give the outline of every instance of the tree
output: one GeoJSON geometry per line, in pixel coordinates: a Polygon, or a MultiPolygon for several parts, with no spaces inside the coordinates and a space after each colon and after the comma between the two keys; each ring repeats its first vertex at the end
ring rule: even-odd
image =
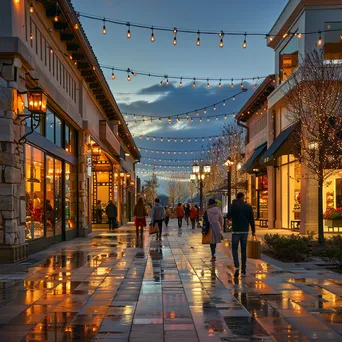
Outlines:
{"type": "Polygon", "coordinates": [[[291,76],[288,81],[285,98],[287,110],[287,116],[291,123],[296,125],[291,139],[298,144],[293,144],[293,153],[306,167],[309,173],[307,176],[317,180],[318,192],[318,238],[320,242],[324,242],[323,207],[323,185],[325,180],[333,174],[335,170],[342,167],[342,141],[340,135],[342,131],[342,68],[340,64],[325,60],[323,51],[314,51],[304,56],[297,70],[291,76]]]}
{"type": "Polygon", "coordinates": [[[193,182],[189,182],[188,185],[188,190],[189,198],[191,202],[195,199],[194,198],[198,191],[197,190],[196,184],[193,182]]]}
{"type": "Polygon", "coordinates": [[[176,184],[176,191],[175,196],[176,202],[181,202],[185,201],[188,197],[188,189],[185,183],[180,181],[177,181],[176,184]]]}
{"type": "Polygon", "coordinates": [[[157,190],[159,186],[156,174],[154,173],[153,173],[151,178],[150,179],[145,181],[145,183],[143,187],[143,196],[145,200],[148,204],[153,204],[155,199],[157,196],[157,190]]]}
{"type": "Polygon", "coordinates": [[[175,207],[176,190],[176,182],[174,181],[169,181],[168,184],[168,188],[169,204],[173,206],[171,207],[175,207]]]}

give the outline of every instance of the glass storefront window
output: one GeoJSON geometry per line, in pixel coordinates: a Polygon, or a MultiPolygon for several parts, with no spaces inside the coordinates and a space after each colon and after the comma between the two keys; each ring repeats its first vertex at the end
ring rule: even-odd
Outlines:
{"type": "Polygon", "coordinates": [[[293,72],[297,69],[298,65],[298,38],[294,35],[289,41],[282,51],[281,50],[279,58],[280,66],[280,77],[281,81],[284,81],[288,79],[293,72]]]}
{"type": "Polygon", "coordinates": [[[48,109],[47,108],[46,121],[46,129],[45,127],[46,134],[46,138],[52,142],[54,142],[54,130],[55,122],[54,117],[55,119],[54,113],[53,113],[48,109]]]}
{"type": "Polygon", "coordinates": [[[44,179],[45,175],[44,164],[44,153],[30,145],[27,144],[25,148],[25,179],[26,201],[26,227],[25,234],[27,240],[43,237],[44,235],[44,179]]]}
{"type": "Polygon", "coordinates": [[[340,37],[342,30],[342,22],[327,22],[326,24],[325,22],[324,43],[324,54],[325,60],[332,61],[341,61],[342,59],[342,42],[340,37]]]}
{"type": "Polygon", "coordinates": [[[257,177],[257,217],[258,219],[267,220],[268,218],[268,179],[267,175],[262,175],[257,177]]]}
{"type": "Polygon", "coordinates": [[[58,235],[62,233],[62,162],[47,155],[47,163],[46,186],[46,219],[46,236],[50,237],[54,235],[58,235]]]}
{"type": "Polygon", "coordinates": [[[76,229],[76,220],[77,198],[77,190],[76,171],[74,167],[66,162],[65,169],[65,226],[66,230],[76,229]]]}
{"type": "Polygon", "coordinates": [[[55,117],[55,144],[61,147],[62,147],[62,123],[61,119],[56,116],[55,117]]]}

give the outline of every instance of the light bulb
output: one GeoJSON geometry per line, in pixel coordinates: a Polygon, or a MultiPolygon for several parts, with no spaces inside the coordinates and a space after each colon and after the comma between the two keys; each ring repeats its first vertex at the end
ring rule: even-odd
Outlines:
{"type": "Polygon", "coordinates": [[[234,102],[236,98],[235,97],[234,95],[232,99],[234,102]]]}
{"type": "Polygon", "coordinates": [[[320,46],[322,45],[322,38],[320,33],[319,38],[317,42],[317,45],[320,46]]]}
{"type": "Polygon", "coordinates": [[[102,34],[105,35],[106,35],[107,32],[105,24],[103,25],[102,34]]]}
{"type": "Polygon", "coordinates": [[[194,80],[192,86],[194,89],[196,86],[195,78],[194,80]]]}
{"type": "Polygon", "coordinates": [[[177,44],[177,39],[175,35],[173,42],[173,45],[176,46],[177,44]]]}
{"type": "Polygon", "coordinates": [[[218,85],[219,88],[222,88],[221,78],[218,85]]]}
{"type": "Polygon", "coordinates": [[[213,110],[216,110],[216,104],[214,104],[213,110]]]}
{"type": "Polygon", "coordinates": [[[33,13],[34,11],[33,3],[32,5],[31,3],[30,10],[29,9],[30,13],[33,13]]]}
{"type": "Polygon", "coordinates": [[[283,36],[284,39],[288,37],[288,33],[285,33],[283,36]]]}
{"type": "Polygon", "coordinates": [[[297,38],[300,39],[302,38],[302,34],[301,33],[297,33],[297,38]]]}
{"type": "Polygon", "coordinates": [[[202,123],[202,118],[200,118],[200,123],[202,123]]]}
{"type": "Polygon", "coordinates": [[[127,27],[128,25],[127,38],[130,39],[131,37],[130,25],[128,23],[127,27]]]}
{"type": "Polygon", "coordinates": [[[169,85],[169,81],[167,77],[166,82],[167,87],[169,85]]]}
{"type": "Polygon", "coordinates": [[[207,112],[206,108],[204,108],[204,114],[208,113],[207,112]]]}
{"type": "Polygon", "coordinates": [[[33,35],[31,31],[30,34],[30,40],[33,40],[33,35]]]}
{"type": "Polygon", "coordinates": [[[162,86],[163,84],[163,82],[161,80],[159,83],[159,86],[162,86]]]}
{"type": "Polygon", "coordinates": [[[54,49],[50,48],[50,54],[53,54],[53,50],[54,49]]]}
{"type": "Polygon", "coordinates": [[[234,88],[234,82],[232,78],[231,82],[231,86],[230,84],[231,88],[234,88]]]}
{"type": "Polygon", "coordinates": [[[243,43],[242,46],[243,48],[247,48],[247,44],[246,39],[247,35],[245,33],[245,38],[243,43]]]}
{"type": "Polygon", "coordinates": [[[224,117],[225,121],[227,118],[226,114],[224,117]]]}
{"type": "Polygon", "coordinates": [[[131,77],[129,73],[127,76],[127,80],[130,81],[131,81],[131,77]]]}
{"type": "Polygon", "coordinates": [[[196,110],[196,116],[199,116],[198,110],[196,110]]]}
{"type": "Polygon", "coordinates": [[[112,75],[112,79],[113,81],[116,77],[114,73],[114,69],[113,68],[112,75]]]}
{"type": "Polygon", "coordinates": [[[223,106],[227,105],[226,104],[225,100],[223,100],[223,106]]]}
{"type": "Polygon", "coordinates": [[[77,23],[74,25],[75,30],[76,28],[76,31],[79,27],[77,23]]]}
{"type": "Polygon", "coordinates": [[[219,43],[219,47],[222,48],[224,47],[224,44],[223,39],[222,37],[219,43]]]}
{"type": "Polygon", "coordinates": [[[181,89],[183,85],[182,82],[182,77],[180,80],[179,86],[181,89]]]}
{"type": "Polygon", "coordinates": [[[216,120],[218,120],[218,116],[216,116],[216,120]]]}
{"type": "Polygon", "coordinates": [[[207,78],[207,88],[210,88],[209,78],[208,80],[207,78]]]}
{"type": "Polygon", "coordinates": [[[72,60],[73,59],[72,55],[69,55],[69,59],[72,60]]]}
{"type": "Polygon", "coordinates": [[[175,28],[174,27],[173,32],[176,36],[177,32],[177,29],[175,28]]]}
{"type": "Polygon", "coordinates": [[[244,81],[242,80],[240,86],[242,90],[244,87],[244,81]]]}
{"type": "Polygon", "coordinates": [[[200,46],[200,33],[198,30],[198,37],[196,41],[196,45],[199,46],[200,46]]]}
{"type": "Polygon", "coordinates": [[[153,28],[152,29],[151,37],[150,38],[151,42],[154,42],[155,40],[155,38],[153,28]]]}

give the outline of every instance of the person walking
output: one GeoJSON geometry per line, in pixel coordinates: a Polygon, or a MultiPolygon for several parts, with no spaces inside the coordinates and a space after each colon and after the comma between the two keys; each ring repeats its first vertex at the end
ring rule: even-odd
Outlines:
{"type": "Polygon", "coordinates": [[[97,200],[96,209],[96,221],[98,224],[102,223],[102,215],[103,211],[102,207],[101,200],[97,200]]]}
{"type": "Polygon", "coordinates": [[[200,209],[198,205],[196,203],[195,208],[197,209],[197,213],[196,220],[198,228],[200,227],[199,218],[199,209],[200,209]]]}
{"type": "Polygon", "coordinates": [[[161,240],[162,230],[162,224],[165,217],[165,211],[164,207],[160,205],[160,201],[159,198],[155,198],[155,203],[151,210],[150,216],[151,218],[151,222],[152,226],[156,223],[158,224],[159,230],[159,234],[157,234],[157,239],[161,240]]]}
{"type": "Polygon", "coordinates": [[[244,194],[240,192],[233,201],[229,209],[227,217],[228,219],[232,219],[232,251],[235,269],[234,277],[238,277],[240,270],[240,266],[238,254],[238,247],[240,242],[241,254],[241,261],[242,267],[241,272],[242,276],[246,276],[247,244],[249,229],[251,225],[252,235],[255,236],[255,225],[253,211],[252,206],[246,203],[244,194]]]}
{"type": "Polygon", "coordinates": [[[221,233],[223,225],[223,219],[220,207],[217,205],[215,200],[214,199],[210,199],[208,203],[208,207],[206,212],[204,216],[206,223],[206,227],[212,229],[212,230],[214,237],[215,243],[211,244],[210,245],[212,258],[211,261],[216,261],[216,255],[215,257],[217,243],[221,243],[221,233]]]}
{"type": "Polygon", "coordinates": [[[187,224],[188,227],[189,225],[190,209],[190,206],[187,202],[184,206],[184,217],[187,224]]]}
{"type": "Polygon", "coordinates": [[[106,213],[108,218],[109,224],[109,230],[114,230],[115,226],[116,228],[117,216],[117,208],[115,204],[110,200],[107,205],[106,208],[106,213]]]}
{"type": "Polygon", "coordinates": [[[167,228],[168,226],[169,221],[171,214],[171,213],[170,209],[166,206],[164,207],[165,211],[165,219],[164,221],[167,228]]]}
{"type": "Polygon", "coordinates": [[[184,210],[181,203],[178,203],[178,204],[175,210],[175,216],[177,217],[178,221],[178,227],[181,228],[182,226],[182,220],[184,216],[184,210]]]}
{"type": "Polygon", "coordinates": [[[192,229],[195,229],[197,216],[198,211],[197,210],[193,204],[191,204],[190,211],[190,218],[192,226],[192,229]]]}
{"type": "Polygon", "coordinates": [[[138,202],[135,204],[133,212],[135,225],[136,229],[136,235],[140,234],[139,233],[139,228],[141,228],[140,231],[141,235],[143,234],[143,230],[145,226],[146,228],[146,221],[147,211],[142,197],[139,197],[138,202]]]}

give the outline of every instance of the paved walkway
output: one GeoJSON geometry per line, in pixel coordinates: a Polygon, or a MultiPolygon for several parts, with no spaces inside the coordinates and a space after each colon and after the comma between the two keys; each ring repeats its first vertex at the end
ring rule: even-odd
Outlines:
{"type": "Polygon", "coordinates": [[[114,233],[98,232],[91,237],[81,238],[54,246],[48,250],[33,256],[10,272],[5,266],[0,266],[0,341],[148,341],[185,342],[210,341],[342,341],[342,276],[332,272],[313,268],[309,270],[301,265],[289,264],[281,268],[261,260],[250,260],[245,278],[234,279],[230,249],[220,243],[216,263],[210,263],[209,246],[202,246],[200,230],[178,229],[173,219],[160,244],[145,233],[142,238],[136,238],[134,230],[127,228],[121,229],[114,233]]]}

